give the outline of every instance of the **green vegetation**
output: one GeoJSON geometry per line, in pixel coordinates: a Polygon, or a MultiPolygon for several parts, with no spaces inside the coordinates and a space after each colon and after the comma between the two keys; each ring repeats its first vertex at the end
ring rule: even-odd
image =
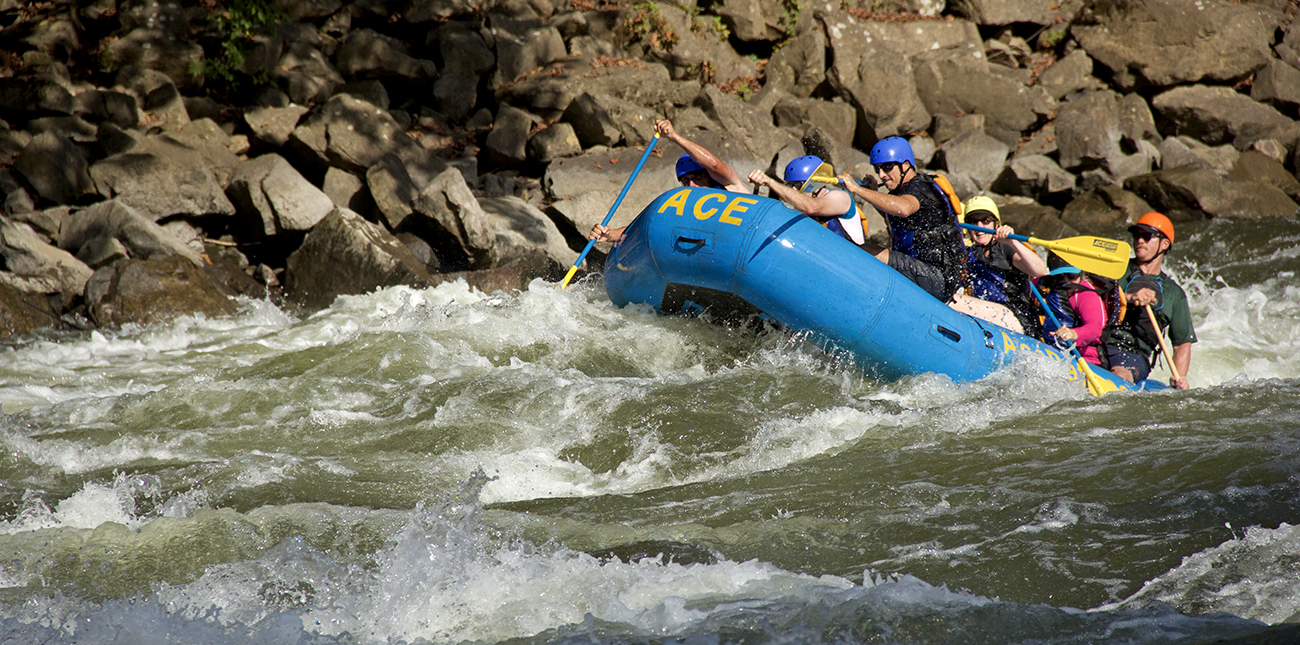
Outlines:
{"type": "MultiPolygon", "coordinates": [[[[204,59],[201,70],[191,70],[192,73],[202,72],[206,76],[235,84],[234,72],[245,62],[246,43],[258,31],[287,20],[287,16],[270,4],[270,0],[222,0],[222,4],[217,5],[213,22],[215,30],[220,36],[219,54],[204,59]]],[[[264,66],[253,72],[253,81],[261,85],[269,81],[269,70],[264,66]]]]}
{"type": "Polygon", "coordinates": [[[798,21],[803,8],[802,3],[798,0],[782,0],[782,4],[784,11],[778,22],[786,33],[788,37],[795,37],[798,21]]]}
{"type": "Polygon", "coordinates": [[[657,4],[650,2],[643,2],[632,6],[627,16],[620,24],[618,28],[628,42],[645,42],[652,48],[670,50],[679,40],[679,36],[667,23],[663,17],[657,4]]]}

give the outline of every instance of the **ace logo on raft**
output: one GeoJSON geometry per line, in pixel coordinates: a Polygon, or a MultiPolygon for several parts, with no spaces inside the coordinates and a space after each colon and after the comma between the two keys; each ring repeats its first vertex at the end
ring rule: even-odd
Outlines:
{"type": "Polygon", "coordinates": [[[746,212],[752,206],[758,203],[758,198],[739,196],[724,192],[710,192],[700,195],[697,199],[691,200],[692,190],[684,187],[672,195],[662,203],[657,212],[662,214],[672,209],[678,216],[683,216],[688,212],[700,221],[712,219],[717,214],[719,222],[740,226],[744,220],[736,216],[746,212]]]}

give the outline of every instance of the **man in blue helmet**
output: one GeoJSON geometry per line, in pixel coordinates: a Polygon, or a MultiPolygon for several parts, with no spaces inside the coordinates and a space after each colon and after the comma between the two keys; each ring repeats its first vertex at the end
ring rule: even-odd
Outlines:
{"type": "Polygon", "coordinates": [[[864,229],[857,209],[851,196],[847,193],[834,187],[834,178],[833,169],[819,157],[808,155],[794,159],[784,168],[783,181],[775,180],[761,170],[752,171],[747,179],[754,184],[768,187],[771,196],[781,199],[796,210],[817,221],[847,240],[861,246],[866,242],[864,229]]]}
{"type": "MultiPolygon", "coordinates": [[[[655,122],[654,130],[662,137],[674,142],[686,152],[676,162],[676,174],[681,186],[715,188],[734,192],[749,193],[736,170],[728,164],[722,161],[704,147],[682,136],[675,131],[670,121],[665,119],[655,122]]],[[[622,238],[626,226],[611,229],[597,224],[590,232],[588,238],[601,242],[616,242],[622,238]]]]}
{"type": "Polygon", "coordinates": [[[887,192],[865,189],[845,174],[839,177],[842,186],[880,211],[890,227],[891,248],[884,248],[868,242],[863,248],[944,303],[955,303],[966,282],[963,270],[965,253],[955,215],[949,208],[947,197],[917,168],[910,144],[902,137],[892,136],[880,140],[871,150],[870,160],[887,192]]]}

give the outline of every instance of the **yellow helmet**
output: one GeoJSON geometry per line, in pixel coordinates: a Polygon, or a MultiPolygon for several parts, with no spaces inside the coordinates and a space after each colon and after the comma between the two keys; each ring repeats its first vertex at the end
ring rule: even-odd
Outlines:
{"type": "Polygon", "coordinates": [[[984,219],[991,215],[995,223],[995,227],[1001,224],[999,209],[996,204],[989,196],[979,195],[970,198],[965,204],[963,221],[967,223],[984,219]]]}

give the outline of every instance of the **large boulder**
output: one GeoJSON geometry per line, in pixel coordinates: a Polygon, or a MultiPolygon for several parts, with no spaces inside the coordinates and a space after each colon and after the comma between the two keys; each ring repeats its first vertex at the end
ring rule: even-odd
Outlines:
{"type": "Polygon", "coordinates": [[[196,87],[201,85],[204,53],[201,45],[174,32],[154,28],[140,27],[131,30],[121,37],[108,42],[101,52],[99,62],[101,69],[113,71],[132,66],[160,71],[182,87],[196,87]]]}
{"type": "Polygon", "coordinates": [[[985,118],[984,132],[1014,146],[1021,132],[1028,130],[1039,120],[1039,116],[1049,114],[1055,102],[1040,88],[1031,88],[989,71],[989,66],[961,59],[952,52],[942,50],[913,58],[913,70],[917,94],[930,114],[982,114],[985,118]]]}
{"type": "Polygon", "coordinates": [[[1081,194],[1064,207],[1060,218],[1074,229],[1102,234],[1122,231],[1127,223],[1136,221],[1142,215],[1153,210],[1147,202],[1136,194],[1114,185],[1099,186],[1081,194]]]}
{"type": "Polygon", "coordinates": [[[454,251],[461,257],[467,259],[470,268],[488,268],[498,265],[500,258],[500,250],[497,246],[495,238],[488,225],[487,217],[459,170],[448,169],[436,177],[423,188],[412,204],[413,213],[405,228],[431,228],[434,233],[455,247],[454,251]]]}
{"type": "Polygon", "coordinates": [[[977,25],[1000,26],[1016,23],[1030,23],[1043,26],[1048,26],[1063,22],[1069,22],[1083,5],[1083,0],[1068,0],[1056,2],[1044,2],[1040,0],[949,0],[948,5],[949,10],[966,18],[977,25]]]}
{"type": "Polygon", "coordinates": [[[496,66],[492,84],[494,88],[504,88],[526,73],[565,57],[568,53],[563,40],[556,28],[537,20],[515,20],[494,12],[488,18],[488,29],[495,43],[496,66]]]}
{"type": "Polygon", "coordinates": [[[1161,87],[1186,83],[1232,83],[1245,78],[1265,65],[1270,55],[1271,28],[1262,20],[1254,5],[1218,0],[1100,0],[1089,4],[1075,20],[1070,32],[1090,56],[1110,69],[1114,83],[1125,91],[1142,87],[1161,87]]]}
{"type": "Polygon", "coordinates": [[[348,94],[338,94],[301,121],[290,136],[290,146],[305,159],[321,168],[335,166],[360,175],[387,154],[419,146],[405,132],[404,128],[386,110],[348,94]]]}
{"type": "Polygon", "coordinates": [[[416,287],[426,287],[432,284],[432,279],[425,267],[406,246],[380,226],[366,221],[357,213],[339,207],[309,232],[300,247],[289,256],[285,276],[285,287],[296,300],[309,309],[327,308],[339,295],[367,293],[378,288],[405,284],[416,287]]]}
{"type": "Polygon", "coordinates": [[[1268,138],[1295,138],[1287,133],[1295,129],[1295,123],[1269,105],[1259,103],[1229,87],[1197,85],[1172,88],[1154,97],[1150,103],[1162,119],[1168,122],[1173,134],[1188,135],[1210,145],[1230,143],[1243,150],[1256,140],[1268,138]]]}
{"type": "Polygon", "coordinates": [[[1299,207],[1286,193],[1270,184],[1253,181],[1225,180],[1222,175],[1210,169],[1186,166],[1132,177],[1124,182],[1124,188],[1138,194],[1156,209],[1176,221],[1189,221],[1212,217],[1224,217],[1249,219],[1294,218],[1299,207]]]}
{"type": "Polygon", "coordinates": [[[62,223],[59,240],[59,247],[73,253],[93,268],[98,268],[120,255],[143,259],[176,254],[196,265],[204,263],[199,253],[165,230],[152,219],[120,200],[110,200],[98,203],[83,210],[69,214],[62,223]],[[122,254],[114,254],[111,250],[120,248],[122,254]]]}
{"type": "Polygon", "coordinates": [[[827,71],[827,78],[837,93],[858,109],[857,145],[868,149],[875,139],[926,129],[932,117],[919,98],[910,60],[905,52],[892,46],[893,41],[880,39],[873,26],[845,21],[842,16],[820,16],[828,34],[828,45],[834,61],[827,71]]]}
{"type": "Polygon", "coordinates": [[[0,279],[0,339],[6,339],[18,335],[27,334],[39,329],[59,324],[60,320],[41,303],[33,299],[23,292],[0,279]]]}
{"type": "Polygon", "coordinates": [[[149,260],[127,259],[99,269],[86,284],[86,302],[91,319],[101,327],[117,327],[130,323],[145,325],[169,322],[183,315],[228,316],[239,311],[235,293],[214,273],[203,269],[184,258],[176,256],[166,256],[149,260]]]}
{"type": "Polygon", "coordinates": [[[129,151],[108,157],[90,166],[89,172],[100,194],[129,206],[154,221],[176,214],[205,215],[233,215],[235,210],[214,173],[214,167],[200,150],[167,136],[147,137],[129,151]]]}
{"type": "Polygon", "coordinates": [[[797,97],[809,98],[826,77],[826,53],[827,45],[825,33],[820,29],[809,29],[787,42],[771,56],[765,69],[766,83],[765,87],[770,86],[797,97]]]}
{"type": "Polygon", "coordinates": [[[246,215],[254,217],[261,233],[270,236],[286,231],[308,231],[335,208],[328,196],[309,182],[280,155],[272,153],[255,158],[241,164],[235,172],[227,190],[229,197],[246,215]]]}
{"type": "Polygon", "coordinates": [[[407,83],[423,83],[437,76],[437,69],[432,61],[416,58],[410,55],[406,46],[402,41],[365,28],[351,31],[340,44],[335,54],[336,68],[343,76],[358,79],[374,79],[395,78],[407,83]]]}
{"type": "Polygon", "coordinates": [[[699,92],[699,82],[671,82],[668,70],[662,65],[645,63],[640,60],[578,57],[563,60],[553,64],[545,74],[529,74],[497,92],[499,100],[550,120],[558,119],[576,97],[584,93],[611,95],[639,105],[656,105],[666,102],[678,104],[688,104],[699,92]]]}
{"type": "Polygon", "coordinates": [[[58,204],[73,204],[96,192],[89,170],[87,160],[81,149],[66,137],[50,132],[45,132],[32,138],[30,142],[15,159],[14,165],[41,197],[58,204]]]}
{"type": "Polygon", "coordinates": [[[641,145],[653,138],[653,126],[657,116],[654,111],[617,97],[605,94],[584,93],[575,98],[563,113],[562,120],[571,126],[578,139],[584,147],[624,145],[641,145]]]}
{"type": "Polygon", "coordinates": [[[643,3],[623,9],[620,19],[620,31],[628,37],[629,49],[639,49],[644,59],[661,61],[669,70],[674,79],[689,79],[721,83],[740,78],[757,78],[759,74],[755,62],[739,55],[729,43],[722,31],[714,27],[712,22],[676,6],[667,4],[643,3]]]}
{"type": "Polygon", "coordinates": [[[500,254],[500,262],[503,266],[520,258],[539,255],[549,258],[558,267],[570,267],[579,255],[570,248],[552,220],[539,209],[520,198],[512,196],[482,198],[479,202],[485,214],[489,231],[495,238],[500,254]]]}
{"type": "Polygon", "coordinates": [[[27,293],[60,294],[66,304],[84,291],[85,284],[93,272],[91,268],[65,251],[47,243],[26,224],[14,222],[7,218],[0,216],[0,256],[3,260],[5,278],[0,279],[12,286],[27,293]]]}

